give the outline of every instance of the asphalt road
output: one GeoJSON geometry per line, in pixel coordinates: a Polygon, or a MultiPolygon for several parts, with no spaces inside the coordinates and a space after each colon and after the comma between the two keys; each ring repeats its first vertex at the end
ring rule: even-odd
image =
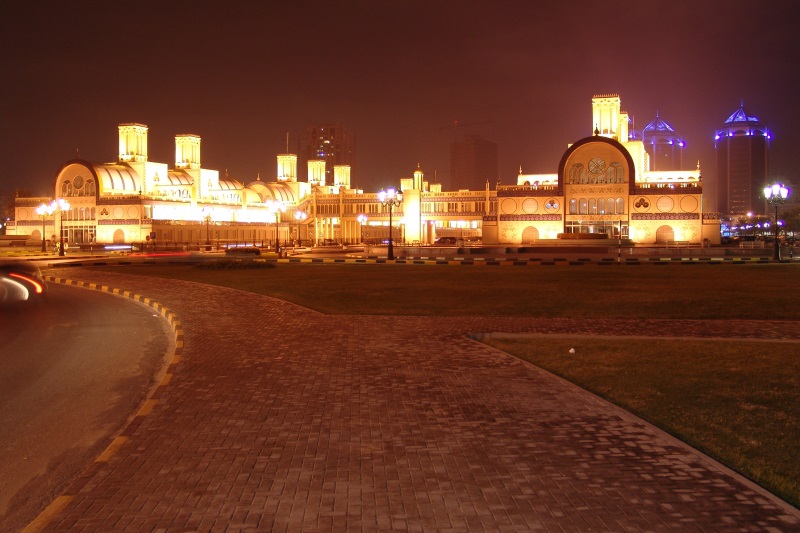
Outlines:
{"type": "Polygon", "coordinates": [[[151,309],[133,301],[105,293],[50,283],[47,301],[43,304],[0,307],[0,481],[0,531],[18,531],[34,518],[88,465],[98,456],[136,411],[154,385],[174,342],[164,320],[151,309]]]}

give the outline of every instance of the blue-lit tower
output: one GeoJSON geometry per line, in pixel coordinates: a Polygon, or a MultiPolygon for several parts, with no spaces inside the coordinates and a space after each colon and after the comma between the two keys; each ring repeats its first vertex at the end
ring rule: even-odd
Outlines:
{"type": "Polygon", "coordinates": [[[660,117],[657,111],[655,120],[646,125],[642,132],[642,140],[646,150],[650,157],[650,171],[671,171],[683,169],[683,151],[686,144],[683,138],[678,135],[672,126],[660,117]]]}
{"type": "Polygon", "coordinates": [[[747,112],[742,101],[739,108],[727,118],[721,128],[716,131],[715,140],[715,147],[717,162],[717,210],[724,215],[740,215],[750,212],[756,214],[766,214],[766,202],[763,196],[763,189],[767,183],[768,169],[768,153],[770,137],[769,131],[762,125],[757,117],[747,112]]]}

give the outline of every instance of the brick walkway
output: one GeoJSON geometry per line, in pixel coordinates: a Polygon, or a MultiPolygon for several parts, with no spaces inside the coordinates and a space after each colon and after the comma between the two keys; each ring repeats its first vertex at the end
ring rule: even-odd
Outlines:
{"type": "MultiPolygon", "coordinates": [[[[197,286],[184,282],[68,268],[55,275],[121,287],[155,299],[177,314],[184,330],[184,348],[170,380],[158,388],[148,416],[139,417],[126,429],[114,454],[89,468],[62,500],[66,505],[52,517],[45,530],[106,531],[601,531],[781,531],[800,530],[800,513],[706,458],[619,409],[539,369],[469,339],[464,333],[485,331],[717,336],[731,322],[543,320],[539,319],[328,316],[275,299],[220,287],[197,286]]],[[[779,336],[767,323],[743,322],[734,329],[744,336],[779,336]]]]}

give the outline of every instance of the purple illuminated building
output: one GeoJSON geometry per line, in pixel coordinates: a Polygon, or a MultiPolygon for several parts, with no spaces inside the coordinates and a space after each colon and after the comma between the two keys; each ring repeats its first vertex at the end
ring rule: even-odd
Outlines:
{"type": "Polygon", "coordinates": [[[644,127],[642,131],[642,140],[646,150],[650,157],[650,171],[673,171],[683,169],[683,152],[686,142],[677,134],[672,126],[656,114],[656,118],[644,127]]]}
{"type": "Polygon", "coordinates": [[[767,183],[769,142],[771,138],[768,130],[762,125],[757,117],[746,112],[743,101],[739,108],[727,118],[721,128],[716,131],[715,144],[717,163],[717,210],[724,215],[742,215],[748,213],[767,214],[765,200],[763,196],[763,188],[767,183]]]}

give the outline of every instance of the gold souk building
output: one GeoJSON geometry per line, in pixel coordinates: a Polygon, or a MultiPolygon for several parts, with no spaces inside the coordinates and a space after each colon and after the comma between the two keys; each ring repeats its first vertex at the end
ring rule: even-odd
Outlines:
{"type": "MultiPolygon", "coordinates": [[[[304,244],[379,242],[388,239],[390,212],[375,193],[350,186],[350,165],[335,165],[332,183],[327,183],[324,160],[309,160],[307,181],[297,179],[297,155],[278,154],[275,180],[244,183],[201,166],[199,135],[176,135],[174,167],[147,160],[147,125],[120,124],[118,161],[104,164],[72,159],[63,165],[55,178],[54,197],[68,200],[70,208],[49,216],[37,213],[36,208],[50,198],[16,198],[15,219],[8,232],[37,242],[62,232],[70,246],[92,244],[138,244],[153,239],[159,244],[188,245],[208,243],[270,245],[276,240],[304,244]]],[[[628,118],[616,93],[592,97],[592,134],[569,145],[555,174],[523,174],[521,168],[515,185],[490,187],[489,177],[483,190],[441,191],[441,184],[428,182],[419,167],[411,177],[398,180],[403,202],[391,212],[393,239],[412,245],[429,245],[442,236],[505,246],[612,239],[642,245],[677,243],[711,245],[720,243],[720,219],[718,213],[704,212],[700,166],[687,170],[651,171],[649,157],[642,141],[629,138],[628,118]]]]}

